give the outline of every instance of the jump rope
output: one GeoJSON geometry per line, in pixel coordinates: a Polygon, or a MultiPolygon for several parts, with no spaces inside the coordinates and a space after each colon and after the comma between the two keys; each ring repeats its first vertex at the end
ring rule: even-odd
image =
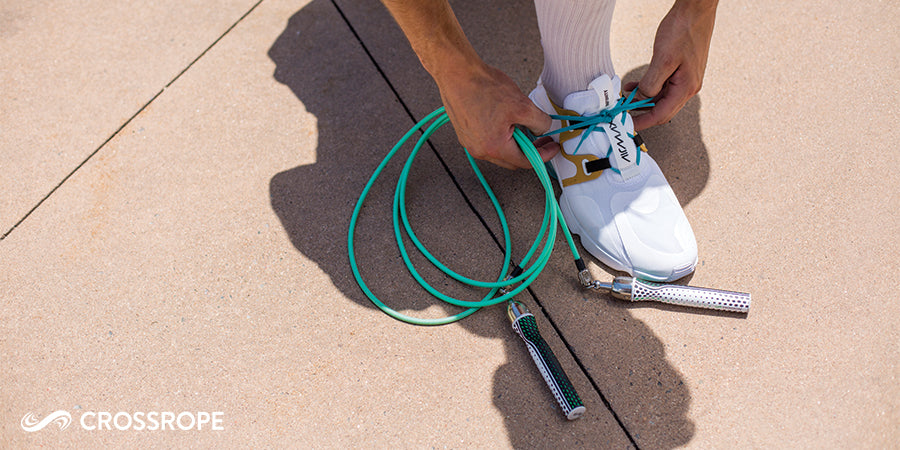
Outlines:
{"type": "MultiPolygon", "coordinates": [[[[359,286],[372,303],[391,317],[410,324],[431,326],[453,323],[474,313],[481,308],[506,302],[508,315],[514,330],[525,343],[531,356],[566,417],[571,420],[581,417],[586,410],[581,400],[546,341],[540,335],[535,318],[524,305],[513,298],[531,285],[549,261],[557,233],[561,229],[575,263],[580,284],[585,288],[606,292],[619,299],[631,301],[654,301],[687,306],[743,313],[749,312],[750,294],[686,286],[657,283],[628,277],[616,277],[610,284],[593,280],[580,255],[559,207],[550,177],[540,156],[532,143],[534,137],[517,128],[513,131],[513,138],[531,165],[544,191],[544,215],[536,237],[526,254],[513,266],[510,230],[500,204],[471,155],[465,151],[468,162],[492,204],[503,232],[503,264],[496,281],[474,280],[453,271],[430,252],[417,237],[409,221],[406,206],[406,192],[410,170],[419,151],[434,133],[450,121],[442,106],[417,123],[395,144],[375,170],[365,186],[352,213],[348,231],[348,251],[351,270],[359,286]],[[385,304],[371,291],[359,271],[354,244],[356,225],[364,203],[373,185],[396,154],[418,132],[422,133],[410,152],[397,181],[392,206],[394,236],[401,256],[408,271],[427,292],[444,302],[467,309],[451,316],[435,319],[416,318],[399,312],[385,304]],[[404,234],[421,255],[445,275],[465,285],[489,290],[479,301],[461,300],[440,292],[422,277],[411,261],[404,239],[404,234]]],[[[649,99],[633,103],[633,93],[627,99],[622,98],[613,109],[591,117],[550,116],[555,119],[568,121],[571,125],[549,132],[545,136],[575,129],[585,129],[585,137],[601,123],[611,121],[628,110],[652,105],[649,99]]]]}

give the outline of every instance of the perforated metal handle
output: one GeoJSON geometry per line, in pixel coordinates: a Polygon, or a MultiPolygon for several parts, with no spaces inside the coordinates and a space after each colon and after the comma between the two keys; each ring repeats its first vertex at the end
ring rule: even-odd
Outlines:
{"type": "Polygon", "coordinates": [[[743,313],[749,312],[751,297],[749,293],[745,293],[687,286],[655,283],[637,279],[633,279],[631,297],[631,301],[655,301],[683,306],[696,307],[743,313]]]}
{"type": "Polygon", "coordinates": [[[616,297],[624,300],[635,301],[654,301],[684,306],[744,313],[749,313],[751,298],[750,293],[745,293],[671,284],[663,284],[636,279],[629,277],[616,277],[612,283],[605,283],[597,281],[586,283],[582,282],[586,287],[609,292],[616,297]]]}

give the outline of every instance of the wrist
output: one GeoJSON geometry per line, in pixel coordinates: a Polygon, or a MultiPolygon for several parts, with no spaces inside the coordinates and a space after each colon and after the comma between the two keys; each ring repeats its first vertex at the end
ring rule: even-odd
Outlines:
{"type": "Polygon", "coordinates": [[[489,67],[476,55],[445,55],[441,60],[430,66],[424,66],[442,92],[447,88],[453,89],[465,86],[470,86],[478,81],[489,77],[489,67]]]}
{"type": "Polygon", "coordinates": [[[414,49],[422,65],[439,86],[444,84],[453,83],[465,78],[470,78],[485,71],[485,64],[478,55],[454,20],[454,24],[447,24],[450,29],[432,34],[429,38],[418,43],[414,49]]]}

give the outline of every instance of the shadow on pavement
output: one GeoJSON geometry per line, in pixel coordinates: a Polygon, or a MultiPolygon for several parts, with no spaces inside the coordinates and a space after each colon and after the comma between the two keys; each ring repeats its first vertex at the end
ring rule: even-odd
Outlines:
{"type": "MultiPolygon", "coordinates": [[[[360,304],[373,307],[354,281],[347,260],[346,234],[351,212],[366,180],[395,140],[411,125],[395,98],[387,96],[384,83],[347,31],[330,0],[315,0],[293,15],[268,54],[276,66],[274,78],[288,87],[318,121],[317,161],[276,174],[270,181],[271,204],[296,249],[319,266],[346,297],[360,304]]],[[[561,331],[576,351],[576,356],[640,446],[648,448],[672,448],[689,442],[695,429],[687,414],[691,395],[679,372],[667,362],[663,343],[623,305],[612,300],[585,302],[579,289],[575,289],[549,301],[572,306],[576,319],[568,319],[561,331]],[[579,330],[595,330],[593,335],[581,338],[566,336],[570,326],[579,330]]],[[[463,328],[480,336],[503,340],[509,360],[494,374],[493,401],[504,418],[513,447],[581,446],[594,447],[604,445],[603,428],[584,419],[571,423],[562,418],[520,341],[513,334],[504,313],[496,310],[480,312],[460,323],[463,328]]],[[[484,268],[500,267],[501,254],[435,157],[426,148],[412,175],[409,206],[416,231],[437,256],[454,268],[466,268],[466,275],[485,280],[498,276],[484,268]],[[457,246],[458,239],[468,239],[469,245],[457,246]],[[472,267],[471,261],[489,259],[472,267]]],[[[399,309],[439,315],[457,311],[424,295],[402,267],[393,242],[389,213],[393,182],[378,183],[359,223],[357,243],[360,262],[373,291],[399,309]]],[[[699,100],[695,98],[672,123],[643,133],[653,155],[663,169],[682,204],[687,204],[703,190],[710,170],[699,128],[699,100]],[[662,151],[663,143],[673,151],[662,151]]],[[[512,173],[483,166],[499,197],[513,204],[508,214],[539,215],[543,206],[526,200],[541,195],[527,171],[512,173]]],[[[465,17],[474,17],[495,27],[467,29],[471,39],[490,39],[490,34],[538,33],[533,24],[489,19],[496,12],[489,2],[455,2],[465,29],[465,17]]],[[[467,288],[457,287],[428,270],[424,275],[450,294],[471,299],[477,295],[467,288]]],[[[543,276],[571,275],[571,262],[559,249],[543,276]]],[[[438,146],[451,162],[458,160],[458,147],[438,146]]],[[[431,80],[421,79],[407,89],[435,90],[431,80]]],[[[400,168],[392,165],[383,177],[394,180],[400,168]]],[[[387,13],[371,19],[394,27],[387,13]]],[[[513,237],[522,246],[532,229],[513,237]]],[[[628,80],[637,78],[643,67],[623,77],[628,80]]],[[[453,138],[449,131],[437,141],[450,142],[453,138]]],[[[605,407],[599,402],[587,406],[598,411],[605,407]]],[[[404,40],[395,47],[409,52],[404,40]]]]}

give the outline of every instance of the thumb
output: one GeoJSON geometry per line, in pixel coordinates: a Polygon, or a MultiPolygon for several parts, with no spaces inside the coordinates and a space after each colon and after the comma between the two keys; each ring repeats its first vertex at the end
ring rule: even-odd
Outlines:
{"type": "Polygon", "coordinates": [[[644,95],[641,91],[637,89],[640,83],[634,80],[633,82],[629,82],[624,85],[623,86],[622,90],[624,94],[629,94],[633,91],[637,90],[636,95],[634,100],[637,101],[643,100],[651,97],[644,95]]]}
{"type": "Polygon", "coordinates": [[[549,115],[545,113],[532,103],[529,98],[526,105],[518,118],[517,123],[526,127],[536,135],[540,135],[549,131],[552,124],[552,120],[549,115]]]}
{"type": "Polygon", "coordinates": [[[638,90],[638,95],[647,98],[651,98],[657,96],[661,91],[665,83],[675,70],[669,70],[652,60],[651,61],[648,70],[641,79],[634,87],[638,90]]]}

